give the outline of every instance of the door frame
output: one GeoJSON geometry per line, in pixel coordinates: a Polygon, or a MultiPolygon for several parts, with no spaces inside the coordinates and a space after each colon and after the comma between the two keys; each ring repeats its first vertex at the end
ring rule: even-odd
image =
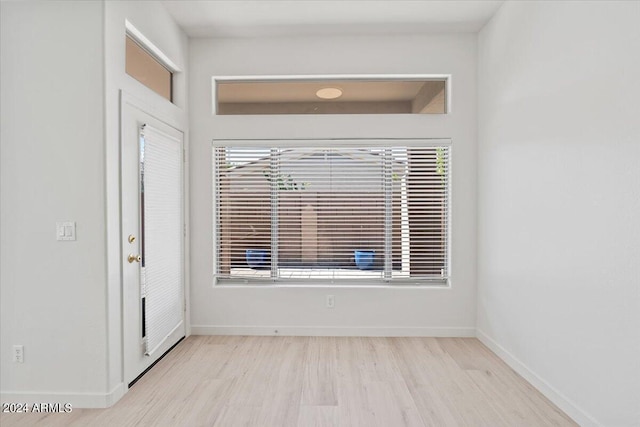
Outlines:
{"type": "MultiPolygon", "coordinates": [[[[184,225],[183,248],[183,296],[185,308],[184,314],[185,330],[185,337],[191,336],[190,309],[190,257],[189,253],[190,243],[189,210],[189,153],[188,122],[186,112],[164,98],[158,102],[146,102],[120,89],[119,134],[119,155],[118,164],[121,169],[122,165],[122,153],[124,118],[126,106],[130,106],[175,129],[183,134],[183,148],[184,152],[183,173],[183,221],[184,225]]],[[[126,392],[128,388],[128,381],[125,375],[126,353],[125,338],[124,285],[124,270],[128,265],[125,259],[126,245],[122,229],[123,221],[122,213],[123,191],[122,172],[119,168],[118,178],[120,182],[119,197],[119,221],[120,245],[119,249],[120,267],[120,302],[121,306],[120,319],[121,353],[121,379],[126,392]]]]}

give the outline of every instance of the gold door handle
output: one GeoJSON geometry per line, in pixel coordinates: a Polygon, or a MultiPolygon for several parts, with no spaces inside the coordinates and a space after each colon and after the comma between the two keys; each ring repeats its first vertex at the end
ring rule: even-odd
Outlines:
{"type": "Polygon", "coordinates": [[[141,262],[141,255],[129,254],[127,259],[129,263],[137,262],[141,262]]]}

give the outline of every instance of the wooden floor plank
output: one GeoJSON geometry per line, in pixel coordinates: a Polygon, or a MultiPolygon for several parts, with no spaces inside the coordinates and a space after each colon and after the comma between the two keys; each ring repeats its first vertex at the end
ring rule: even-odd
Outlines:
{"type": "Polygon", "coordinates": [[[339,425],[338,410],[338,406],[323,406],[319,405],[315,406],[309,405],[301,406],[297,425],[308,427],[334,427],[339,425]]]}
{"type": "Polygon", "coordinates": [[[310,412],[309,415],[319,414],[323,416],[328,412],[320,409],[329,406],[337,406],[337,355],[336,340],[332,338],[309,337],[304,365],[303,389],[301,405],[318,406],[321,408],[310,412]]]}
{"type": "Polygon", "coordinates": [[[140,380],[117,404],[107,409],[75,409],[69,414],[0,414],[2,427],[20,426],[124,426],[189,426],[330,427],[385,426],[576,426],[573,421],[476,339],[466,338],[267,337],[214,336],[191,336],[181,343],[140,380]]]}

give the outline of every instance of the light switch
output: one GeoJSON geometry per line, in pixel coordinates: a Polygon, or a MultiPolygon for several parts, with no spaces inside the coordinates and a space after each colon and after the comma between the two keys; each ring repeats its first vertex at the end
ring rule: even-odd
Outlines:
{"type": "Polygon", "coordinates": [[[57,222],[56,224],[57,236],[57,240],[64,241],[72,241],[76,240],[76,227],[75,222],[57,222]]]}

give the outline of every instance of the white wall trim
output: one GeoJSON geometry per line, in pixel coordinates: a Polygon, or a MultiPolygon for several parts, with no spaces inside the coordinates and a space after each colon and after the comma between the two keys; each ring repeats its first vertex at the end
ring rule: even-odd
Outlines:
{"type": "Polygon", "coordinates": [[[242,335],[265,336],[344,336],[367,337],[475,337],[475,327],[351,327],[329,326],[240,326],[218,325],[191,325],[191,331],[192,335],[242,335]]]}
{"type": "Polygon", "coordinates": [[[153,43],[129,21],[125,19],[125,25],[126,33],[146,50],[166,68],[173,73],[181,72],[182,70],[159,48],[153,43]]]}
{"type": "MultiPolygon", "coordinates": [[[[163,99],[159,103],[148,102],[120,88],[120,131],[119,141],[122,145],[123,131],[123,116],[126,104],[140,111],[182,134],[183,152],[183,225],[184,229],[183,240],[183,320],[185,337],[191,335],[190,318],[190,221],[189,209],[190,205],[189,180],[190,173],[189,166],[188,117],[184,109],[163,99]]],[[[119,261],[119,267],[121,272],[125,261],[121,251],[119,261]]],[[[127,356],[123,345],[122,364],[125,365],[127,356]]],[[[122,209],[122,189],[119,194],[118,204],[122,209]]],[[[125,324],[124,314],[121,310],[121,325],[125,324]]],[[[120,227],[122,226],[123,216],[119,216],[120,227]]],[[[124,294],[124,289],[121,289],[121,298],[124,294]]],[[[125,285],[121,278],[121,286],[125,285]]],[[[121,172],[118,179],[122,180],[121,172]]],[[[119,166],[122,160],[118,158],[119,166]]]]}
{"type": "Polygon", "coordinates": [[[106,400],[107,406],[105,407],[110,407],[120,400],[127,392],[128,388],[124,383],[120,383],[106,396],[106,400]]]}
{"type": "Polygon", "coordinates": [[[477,338],[486,346],[515,371],[520,375],[582,427],[601,427],[603,426],[584,410],[560,392],[516,357],[481,330],[477,328],[477,338]]]}
{"type": "Polygon", "coordinates": [[[16,402],[31,403],[40,402],[65,404],[70,403],[73,409],[82,408],[107,408],[115,404],[125,393],[127,389],[124,383],[119,383],[110,393],[70,393],[48,392],[0,392],[0,399],[4,402],[16,402]]]}

